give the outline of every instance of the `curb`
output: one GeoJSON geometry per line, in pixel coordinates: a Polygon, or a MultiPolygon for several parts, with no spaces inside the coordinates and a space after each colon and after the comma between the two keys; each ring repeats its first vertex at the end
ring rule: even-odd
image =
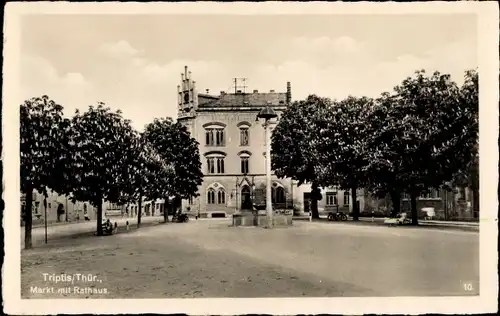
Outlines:
{"type": "MultiPolygon", "coordinates": [[[[479,224],[459,223],[442,223],[434,222],[430,223],[426,222],[419,222],[419,225],[415,226],[411,225],[404,225],[403,227],[423,228],[446,229],[455,229],[469,231],[479,231],[479,224]]],[[[339,224],[356,225],[389,226],[383,222],[380,218],[378,221],[376,218],[374,222],[368,219],[361,219],[358,221],[349,220],[344,222],[338,222],[339,224]]],[[[332,224],[337,222],[330,222],[325,219],[321,218],[312,221],[313,223],[326,224],[332,224]]],[[[295,218],[292,220],[307,222],[309,222],[309,218],[295,218]]]]}

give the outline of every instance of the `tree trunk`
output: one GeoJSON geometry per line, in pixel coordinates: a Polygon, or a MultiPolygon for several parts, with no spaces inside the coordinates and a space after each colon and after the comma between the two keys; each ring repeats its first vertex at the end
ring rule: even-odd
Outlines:
{"type": "Polygon", "coordinates": [[[167,223],[168,221],[168,214],[169,200],[170,199],[166,198],[165,197],[164,202],[165,200],[163,213],[164,217],[164,223],[167,223]]]}
{"type": "Polygon", "coordinates": [[[474,188],[472,189],[473,201],[473,218],[479,218],[480,214],[480,193],[478,188],[474,188]]]}
{"type": "Polygon", "coordinates": [[[24,216],[25,228],[25,249],[29,249],[32,248],[32,212],[33,194],[33,190],[32,188],[28,188],[25,193],[26,195],[26,207],[24,216]]]}
{"type": "Polygon", "coordinates": [[[312,185],[311,195],[310,206],[313,220],[314,219],[319,219],[318,202],[319,188],[317,183],[313,182],[312,185]]]}
{"type": "Polygon", "coordinates": [[[357,188],[356,186],[352,186],[351,189],[351,197],[353,205],[353,219],[354,221],[358,221],[359,219],[359,215],[360,211],[358,207],[357,198],[357,188]]]}
{"type": "Polygon", "coordinates": [[[97,210],[97,236],[102,236],[103,234],[102,226],[103,210],[102,199],[99,194],[97,200],[96,198],[97,210]]]}
{"type": "Polygon", "coordinates": [[[411,203],[411,215],[412,225],[418,225],[418,219],[417,200],[417,196],[416,192],[412,192],[410,193],[411,203]]]}
{"type": "Polygon", "coordinates": [[[137,228],[140,228],[142,211],[142,189],[139,193],[138,207],[137,222],[137,228]]]}
{"type": "Polygon", "coordinates": [[[390,192],[390,193],[392,205],[391,216],[395,217],[396,215],[400,213],[401,209],[401,192],[398,190],[394,190],[390,192]]]}

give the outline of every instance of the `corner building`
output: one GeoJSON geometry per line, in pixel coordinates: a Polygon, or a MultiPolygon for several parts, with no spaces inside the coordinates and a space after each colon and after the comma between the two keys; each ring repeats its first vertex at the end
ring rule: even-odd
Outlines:
{"type": "MultiPolygon", "coordinates": [[[[184,124],[199,143],[200,156],[204,178],[203,183],[198,190],[199,196],[182,202],[182,208],[202,217],[229,215],[239,211],[251,210],[254,202],[257,206],[265,204],[265,132],[261,121],[257,120],[257,115],[262,108],[269,104],[278,115],[278,119],[291,101],[291,86],[288,82],[286,92],[260,92],[256,90],[248,93],[239,90],[229,93],[222,91],[217,95],[199,93],[190,72],[186,66],[181,77],[181,83],[178,87],[178,121],[184,124]]],[[[275,207],[291,207],[293,203],[293,183],[288,179],[278,179],[273,173],[272,178],[272,199],[275,207]]]]}

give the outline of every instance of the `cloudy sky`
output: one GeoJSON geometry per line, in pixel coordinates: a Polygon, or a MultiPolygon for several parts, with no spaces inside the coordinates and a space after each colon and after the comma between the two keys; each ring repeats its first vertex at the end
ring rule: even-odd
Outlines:
{"type": "Polygon", "coordinates": [[[120,108],[139,130],[155,117],[176,116],[176,90],[185,64],[190,68],[200,90],[209,89],[213,92],[230,90],[233,77],[247,77],[248,89],[286,91],[286,81],[291,81],[293,100],[301,99],[312,93],[339,99],[349,95],[374,97],[389,90],[416,69],[437,70],[451,74],[454,79],[461,84],[464,70],[477,67],[477,32],[475,15],[456,14],[436,15],[297,15],[291,16],[173,15],[35,15],[23,17],[21,33],[21,101],[29,97],[46,94],[64,106],[66,114],[71,115],[76,108],[84,109],[98,101],[106,102],[113,109],[120,108]]]}

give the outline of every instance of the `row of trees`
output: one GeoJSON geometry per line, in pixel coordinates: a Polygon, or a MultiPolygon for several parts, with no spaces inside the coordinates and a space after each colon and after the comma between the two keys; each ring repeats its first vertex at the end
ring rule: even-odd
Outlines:
{"type": "MultiPolygon", "coordinates": [[[[129,120],[124,119],[120,111],[113,112],[102,103],[89,107],[85,113],[77,110],[71,119],[63,117],[63,107],[45,95],[27,100],[21,106],[20,147],[21,161],[21,191],[26,197],[26,207],[23,216],[25,223],[25,249],[31,248],[32,208],[32,194],[35,190],[47,196],[48,189],[68,197],[73,200],[85,201],[97,208],[97,234],[102,236],[102,206],[104,201],[123,205],[129,203],[138,203],[140,208],[143,201],[163,198],[168,203],[170,197],[182,199],[197,195],[197,187],[203,182],[197,142],[183,125],[168,118],[156,119],[145,127],[144,131],[140,133],[133,128],[129,120]]],[[[140,212],[138,212],[138,225],[140,225],[140,212]]],[[[167,221],[167,211],[165,211],[165,221],[167,221]]]]}
{"type": "MultiPolygon", "coordinates": [[[[312,184],[311,205],[313,217],[318,218],[317,200],[321,200],[320,187],[337,186],[351,191],[352,201],[356,201],[356,190],[363,187],[378,197],[391,196],[394,213],[399,213],[401,194],[406,193],[410,196],[412,223],[418,225],[417,197],[427,190],[466,184],[474,190],[474,200],[478,201],[478,76],[475,70],[466,71],[463,85],[459,87],[448,74],[434,73],[430,75],[421,70],[401,82],[392,93],[384,93],[377,99],[351,96],[339,102],[313,95],[304,100],[293,103],[283,114],[272,135],[272,167],[278,176],[291,178],[298,181],[300,185],[306,182],[312,184]]],[[[358,203],[353,203],[353,216],[356,221],[359,215],[358,203]]]]}

